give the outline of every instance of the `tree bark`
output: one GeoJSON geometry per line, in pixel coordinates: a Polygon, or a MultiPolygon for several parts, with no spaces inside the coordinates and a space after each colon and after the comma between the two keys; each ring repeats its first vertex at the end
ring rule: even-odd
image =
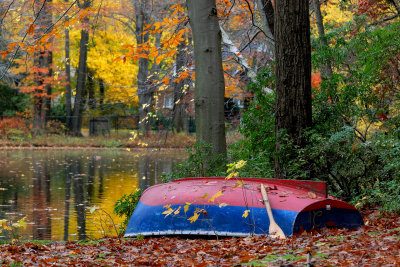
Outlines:
{"type": "MultiPolygon", "coordinates": [[[[88,27],[89,19],[90,18],[86,17],[83,20],[83,28],[81,31],[80,49],[78,69],[77,85],[76,90],[74,108],[73,112],[72,127],[72,134],[75,136],[82,136],[81,130],[82,126],[82,115],[85,102],[85,91],[87,71],[87,59],[89,36],[89,31],[88,27]]],[[[90,6],[91,1],[85,0],[83,4],[80,8],[85,9],[90,6]]]]}
{"type": "MultiPolygon", "coordinates": [[[[178,82],[174,83],[174,95],[173,118],[173,122],[175,131],[179,133],[180,132],[185,130],[184,124],[186,119],[185,112],[185,108],[187,107],[187,103],[184,102],[184,98],[187,92],[188,82],[187,84],[187,78],[181,80],[178,82]]],[[[186,35],[183,35],[184,40],[180,42],[177,48],[178,52],[176,56],[175,69],[175,73],[173,74],[180,75],[178,74],[187,70],[186,66],[187,66],[188,57],[187,52],[187,44],[186,35]]]]}
{"type": "MultiPolygon", "coordinates": [[[[34,61],[35,65],[38,69],[37,73],[35,74],[36,88],[34,91],[33,101],[34,119],[33,126],[35,135],[39,135],[46,127],[46,123],[49,115],[50,115],[51,100],[50,96],[52,92],[51,84],[49,79],[52,75],[52,52],[48,48],[44,48],[36,53],[34,61]]],[[[52,0],[46,0],[43,2],[35,4],[36,10],[38,10],[37,17],[38,15],[38,29],[35,33],[36,37],[40,37],[44,34],[46,29],[52,28],[52,16],[50,10],[49,4],[52,0]]]]}
{"type": "MultiPolygon", "coordinates": [[[[320,41],[320,42],[323,46],[328,47],[328,43],[325,35],[325,31],[323,22],[323,18],[320,7],[320,1],[318,0],[313,0],[313,7],[315,15],[318,33],[320,41]]],[[[322,77],[322,78],[327,79],[331,78],[333,73],[332,68],[332,63],[330,59],[328,58],[323,67],[321,71],[322,77]]]]}
{"type": "MultiPolygon", "coordinates": [[[[275,131],[279,140],[279,134],[281,130],[286,130],[293,142],[301,147],[305,145],[303,136],[303,131],[312,125],[311,86],[311,54],[310,35],[309,12],[309,0],[281,0],[275,2],[275,28],[276,74],[276,106],[275,131]]],[[[284,178],[284,172],[281,167],[281,162],[276,157],[275,166],[275,178],[284,178]]],[[[276,148],[278,152],[282,141],[278,140],[276,148]]]]}
{"type": "Polygon", "coordinates": [[[99,104],[101,109],[103,109],[104,100],[105,96],[105,90],[104,81],[101,79],[99,79],[99,104]]]}
{"type": "MultiPolygon", "coordinates": [[[[151,112],[153,103],[153,94],[149,87],[148,79],[149,73],[149,58],[139,58],[138,63],[139,68],[137,78],[138,91],[139,103],[139,130],[146,133],[150,130],[150,118],[148,117],[148,113],[151,112]]],[[[148,4],[147,0],[142,0],[135,2],[136,22],[136,32],[137,46],[139,47],[149,41],[149,34],[147,31],[145,34],[143,29],[145,25],[149,23],[148,8],[148,4]]],[[[147,51],[143,51],[140,53],[148,53],[147,51]]]]}
{"type": "Polygon", "coordinates": [[[257,0],[257,7],[259,11],[262,23],[263,30],[267,36],[267,42],[266,42],[268,47],[272,53],[273,54],[275,54],[274,33],[274,9],[271,0],[257,0]]]}
{"type": "MultiPolygon", "coordinates": [[[[70,55],[70,44],[69,27],[65,27],[65,67],[66,81],[65,94],[66,116],[66,128],[70,131],[72,126],[71,121],[72,111],[71,96],[72,98],[71,89],[71,76],[70,55]]],[[[67,14],[64,21],[69,21],[69,18],[67,14]]],[[[65,0],[65,2],[69,2],[69,0],[65,0]]]]}
{"type": "Polygon", "coordinates": [[[87,87],[86,85],[88,96],[88,105],[89,109],[93,110],[96,109],[95,82],[94,74],[95,74],[93,70],[89,69],[88,70],[88,75],[87,80],[88,78],[87,87]]]}
{"type": "Polygon", "coordinates": [[[187,0],[188,13],[193,34],[195,66],[196,70],[195,75],[195,99],[196,133],[197,140],[207,143],[212,145],[212,154],[226,157],[225,121],[224,112],[224,95],[225,87],[223,70],[222,65],[221,40],[221,33],[219,25],[215,0],[187,0]]]}

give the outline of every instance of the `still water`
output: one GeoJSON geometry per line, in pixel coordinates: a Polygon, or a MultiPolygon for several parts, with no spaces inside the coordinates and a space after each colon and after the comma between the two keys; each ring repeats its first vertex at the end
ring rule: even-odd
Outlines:
{"type": "MultiPolygon", "coordinates": [[[[170,172],[173,165],[185,159],[185,152],[180,150],[176,151],[151,150],[145,151],[107,150],[0,150],[0,220],[5,219],[12,223],[16,222],[25,217],[28,224],[25,230],[18,230],[18,234],[24,239],[50,240],[72,240],[90,238],[101,238],[115,224],[119,224],[123,221],[112,213],[114,203],[124,195],[134,192],[139,188],[144,189],[150,186],[161,182],[161,174],[170,172]],[[102,212],[89,212],[92,206],[100,207],[102,212]],[[104,211],[112,216],[114,223],[107,219],[104,211]]],[[[0,240],[10,238],[10,234],[3,231],[0,235],[0,240]]]]}

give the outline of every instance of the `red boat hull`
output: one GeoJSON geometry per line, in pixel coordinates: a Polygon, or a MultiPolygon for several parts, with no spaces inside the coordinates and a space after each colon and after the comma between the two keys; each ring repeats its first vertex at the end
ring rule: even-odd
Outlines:
{"type": "Polygon", "coordinates": [[[187,178],[164,184],[156,185],[147,189],[143,194],[138,205],[133,214],[127,228],[125,236],[177,234],[244,236],[252,234],[268,234],[269,220],[262,199],[260,189],[260,184],[264,184],[267,189],[270,202],[275,220],[287,236],[301,231],[324,227],[337,227],[354,228],[363,225],[362,217],[354,207],[347,203],[326,195],[326,186],[324,182],[247,178],[233,179],[227,180],[223,178],[187,178]]]}

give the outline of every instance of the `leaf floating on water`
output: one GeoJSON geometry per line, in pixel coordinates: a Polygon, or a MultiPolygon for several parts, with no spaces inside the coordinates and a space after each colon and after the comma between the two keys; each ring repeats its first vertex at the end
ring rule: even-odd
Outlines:
{"type": "Polygon", "coordinates": [[[94,213],[95,211],[99,209],[99,207],[98,206],[94,206],[90,208],[90,213],[94,213]]]}

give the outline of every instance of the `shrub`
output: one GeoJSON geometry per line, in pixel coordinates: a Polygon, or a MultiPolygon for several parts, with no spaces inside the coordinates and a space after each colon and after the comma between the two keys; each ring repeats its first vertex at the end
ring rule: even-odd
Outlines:
{"type": "Polygon", "coordinates": [[[133,193],[126,195],[126,194],[120,199],[115,203],[113,212],[120,217],[125,217],[125,219],[119,230],[119,234],[123,234],[129,222],[131,216],[138,203],[143,191],[140,189],[133,193]]]}
{"type": "Polygon", "coordinates": [[[1,120],[0,121],[0,134],[1,136],[9,139],[18,140],[22,139],[28,136],[30,136],[29,135],[30,130],[26,123],[24,119],[17,117],[13,117],[9,118],[5,118],[1,120]]]}
{"type": "Polygon", "coordinates": [[[400,180],[385,181],[381,181],[377,180],[375,183],[367,185],[361,192],[358,196],[353,198],[352,203],[353,204],[358,207],[379,206],[382,211],[390,213],[396,213],[400,214],[400,180]]]}
{"type": "Polygon", "coordinates": [[[61,122],[57,120],[49,120],[46,124],[46,130],[47,134],[52,134],[61,135],[65,134],[67,129],[66,129],[65,125],[61,122]]]}

